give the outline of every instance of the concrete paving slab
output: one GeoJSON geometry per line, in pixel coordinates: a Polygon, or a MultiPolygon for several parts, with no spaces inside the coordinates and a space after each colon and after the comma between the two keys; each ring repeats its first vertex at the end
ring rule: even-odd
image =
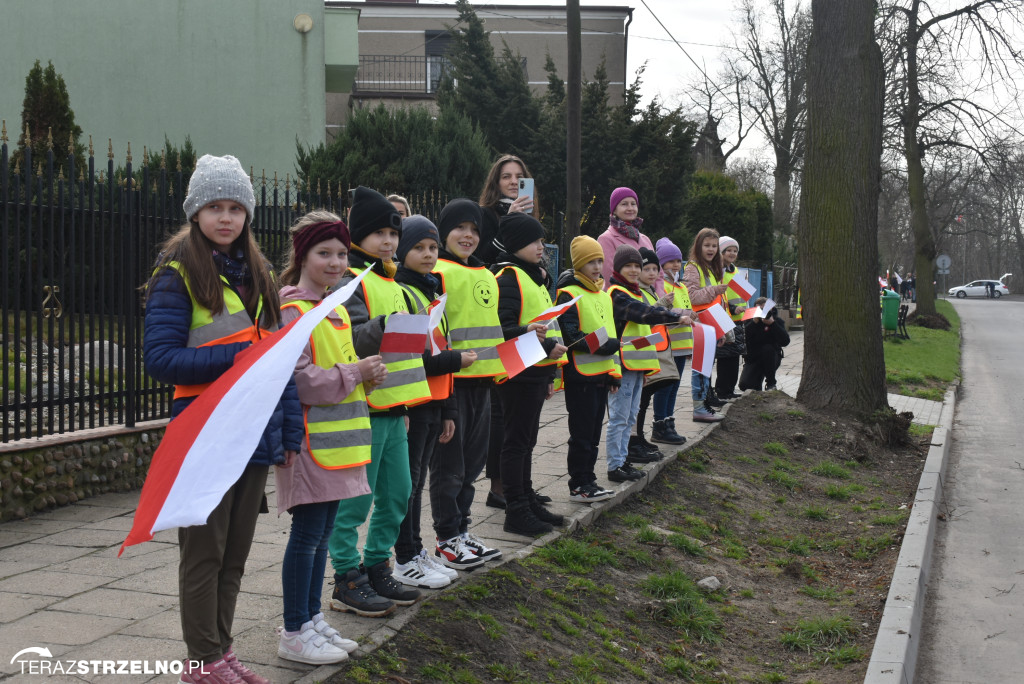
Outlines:
{"type": "Polygon", "coordinates": [[[29,645],[47,645],[51,644],[78,645],[87,644],[114,633],[127,626],[132,620],[58,611],[47,609],[12,622],[0,625],[0,644],[19,645],[19,649],[29,645]]]}
{"type": "MultiPolygon", "coordinates": [[[[120,631],[121,634],[151,638],[176,640],[179,648],[179,658],[183,657],[183,644],[181,640],[181,625],[180,614],[177,608],[177,598],[163,596],[159,597],[169,602],[168,608],[158,612],[154,612],[147,617],[143,617],[144,612],[134,616],[135,620],[120,631]]],[[[148,596],[145,594],[138,594],[142,596],[148,596]]]]}
{"type": "Polygon", "coordinates": [[[43,561],[26,561],[0,560],[0,580],[25,572],[44,567],[48,564],[43,561]]]}
{"type": "MultiPolygon", "coordinates": [[[[178,596],[178,571],[177,562],[165,566],[154,568],[146,572],[128,576],[105,585],[111,589],[122,589],[132,591],[145,592],[173,596],[178,596]]],[[[246,581],[243,577],[243,586],[246,581]]]]}
{"type": "Polygon", "coordinates": [[[13,622],[25,616],[41,610],[63,599],[63,597],[50,595],[29,594],[0,591],[0,624],[13,622]]]}
{"type": "Polygon", "coordinates": [[[99,548],[107,548],[115,545],[119,546],[124,540],[125,536],[124,532],[112,530],[75,528],[46,536],[37,540],[39,543],[56,546],[69,546],[99,548]]]}
{"type": "Polygon", "coordinates": [[[61,611],[113,617],[134,619],[164,611],[177,605],[177,598],[165,595],[101,588],[97,588],[77,595],[52,605],[50,609],[61,611]]]}
{"type": "Polygon", "coordinates": [[[0,559],[7,561],[27,561],[31,562],[42,561],[49,563],[61,562],[93,553],[95,549],[86,547],[52,546],[31,542],[3,548],[0,552],[0,559]]]}
{"type": "MultiPolygon", "coordinates": [[[[135,504],[128,508],[118,506],[117,499],[110,499],[106,497],[120,497],[114,494],[84,500],[71,505],[54,509],[45,514],[48,520],[62,520],[83,523],[93,522],[123,515],[129,510],[135,510],[135,504]]],[[[134,498],[137,504],[138,493],[134,493],[134,498]]]]}
{"type": "Polygon", "coordinates": [[[115,577],[109,577],[59,572],[47,569],[40,569],[17,575],[0,581],[0,592],[5,592],[69,597],[74,595],[114,581],[115,577]]]}

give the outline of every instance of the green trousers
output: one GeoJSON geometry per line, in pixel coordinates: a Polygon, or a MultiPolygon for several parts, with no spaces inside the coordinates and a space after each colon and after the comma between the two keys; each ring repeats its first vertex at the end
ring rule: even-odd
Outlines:
{"type": "Polygon", "coordinates": [[[336,573],[342,575],[359,566],[358,528],[364,523],[372,505],[373,509],[362,554],[362,561],[366,567],[388,560],[399,533],[400,525],[405,517],[412,488],[409,468],[408,443],[403,416],[374,415],[370,417],[372,437],[371,461],[366,467],[371,494],[341,500],[329,542],[330,557],[336,573]]]}

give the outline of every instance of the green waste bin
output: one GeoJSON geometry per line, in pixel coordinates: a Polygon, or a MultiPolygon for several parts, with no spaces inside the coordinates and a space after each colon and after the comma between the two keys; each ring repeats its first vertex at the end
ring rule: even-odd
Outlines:
{"type": "Polygon", "coordinates": [[[883,291],[881,299],[882,311],[882,325],[884,330],[889,331],[896,331],[898,327],[898,315],[900,296],[894,291],[888,289],[883,291]]]}

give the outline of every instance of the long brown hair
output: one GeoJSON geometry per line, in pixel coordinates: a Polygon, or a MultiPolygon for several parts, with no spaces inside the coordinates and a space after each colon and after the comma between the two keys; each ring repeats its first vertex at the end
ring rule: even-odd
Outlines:
{"type": "Polygon", "coordinates": [[[341,221],[340,216],[325,210],[315,210],[299,218],[289,231],[291,237],[279,281],[284,285],[297,285],[301,276],[301,265],[307,255],[303,255],[296,264],[294,242],[295,236],[307,227],[320,223],[332,223],[341,221]]]}
{"type": "MultiPolygon", "coordinates": [[[[223,283],[213,257],[215,246],[203,234],[197,221],[193,220],[184,225],[161,246],[153,274],[147,286],[147,298],[152,291],[157,275],[172,261],[179,262],[188,276],[188,284],[192,295],[197,302],[215,314],[220,313],[224,309],[223,283]]],[[[241,249],[244,261],[248,264],[253,286],[247,289],[243,302],[250,315],[254,317],[261,295],[263,299],[262,311],[264,324],[270,328],[276,328],[280,322],[280,307],[277,286],[269,263],[262,253],[252,234],[251,219],[247,218],[241,234],[231,246],[232,253],[241,249]]]]}
{"type": "Polygon", "coordinates": [[[709,227],[705,227],[699,231],[695,238],[688,257],[689,261],[695,264],[707,274],[710,273],[714,275],[718,283],[721,283],[723,274],[723,265],[720,250],[716,252],[715,257],[709,262],[703,258],[702,247],[705,240],[711,238],[718,240],[720,236],[717,230],[709,227]]]}
{"type": "MultiPolygon", "coordinates": [[[[523,160],[515,155],[505,154],[500,157],[492,166],[488,174],[479,198],[478,204],[482,207],[494,208],[503,197],[499,185],[501,170],[502,166],[509,162],[515,162],[519,164],[523,172],[523,176],[527,178],[533,178],[523,160]]],[[[536,203],[536,196],[533,201],[536,203]]]]}

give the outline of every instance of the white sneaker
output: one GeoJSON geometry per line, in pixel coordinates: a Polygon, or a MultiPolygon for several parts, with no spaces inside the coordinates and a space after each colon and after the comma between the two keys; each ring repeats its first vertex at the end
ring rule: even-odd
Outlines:
{"type": "Polygon", "coordinates": [[[469,532],[463,532],[460,536],[464,544],[470,548],[477,556],[485,561],[493,561],[501,558],[502,553],[499,549],[488,547],[481,541],[469,532]]]}
{"type": "Polygon", "coordinates": [[[283,659],[314,665],[338,663],[348,659],[348,652],[332,644],[327,638],[315,631],[314,622],[310,621],[302,625],[298,633],[290,634],[282,628],[279,630],[280,636],[278,651],[278,656],[283,659]]]}
{"type": "Polygon", "coordinates": [[[313,627],[320,635],[325,637],[335,646],[342,649],[350,654],[358,649],[358,642],[341,637],[340,633],[327,622],[322,612],[312,616],[313,627]]]}
{"type": "Polygon", "coordinates": [[[392,576],[401,583],[412,587],[436,589],[449,585],[452,581],[447,575],[434,570],[428,564],[424,563],[420,556],[414,556],[409,562],[404,564],[396,563],[392,572],[392,576]]]}
{"type": "Polygon", "coordinates": [[[478,557],[474,551],[466,544],[460,535],[447,540],[437,540],[435,555],[440,562],[451,568],[458,569],[469,569],[477,567],[483,564],[485,560],[478,557]]]}
{"type": "Polygon", "coordinates": [[[454,569],[446,566],[438,560],[428,554],[425,549],[421,549],[419,557],[425,565],[438,572],[443,574],[453,581],[457,580],[459,576],[458,572],[454,569]]]}

